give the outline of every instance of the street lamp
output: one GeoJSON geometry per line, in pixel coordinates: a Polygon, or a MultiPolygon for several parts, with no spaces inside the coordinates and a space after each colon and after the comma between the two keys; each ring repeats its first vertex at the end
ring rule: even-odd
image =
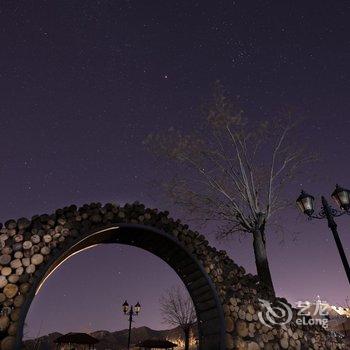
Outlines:
{"type": "Polygon", "coordinates": [[[349,282],[350,284],[350,268],[340,239],[337,230],[337,225],[334,218],[346,214],[350,215],[350,190],[345,189],[336,184],[336,188],[331,195],[332,197],[340,208],[340,210],[338,210],[329,205],[327,201],[324,196],[321,197],[322,203],[321,209],[318,214],[314,215],[315,208],[314,205],[314,197],[302,191],[296,202],[298,206],[302,213],[308,216],[309,220],[314,219],[327,219],[328,225],[332,232],[347,276],[349,282]]]}
{"type": "Polygon", "coordinates": [[[340,187],[337,183],[336,188],[332,194],[332,198],[333,198],[340,208],[347,212],[350,208],[350,190],[345,189],[341,187],[340,187]]]}
{"type": "Polygon", "coordinates": [[[133,317],[136,316],[138,316],[141,310],[141,306],[139,302],[133,306],[132,304],[129,308],[129,305],[127,301],[125,301],[122,306],[123,313],[128,316],[129,316],[129,322],[128,341],[128,349],[130,349],[131,333],[131,325],[133,321],[133,317]]]}

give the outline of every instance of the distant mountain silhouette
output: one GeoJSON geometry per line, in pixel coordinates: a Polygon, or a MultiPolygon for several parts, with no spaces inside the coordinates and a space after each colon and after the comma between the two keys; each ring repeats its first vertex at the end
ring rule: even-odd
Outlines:
{"type": "MultiPolygon", "coordinates": [[[[96,350],[123,350],[127,348],[128,330],[124,329],[119,331],[111,332],[104,330],[95,331],[89,334],[100,341],[96,346],[96,350]]],[[[154,330],[148,327],[142,326],[144,327],[132,328],[131,337],[131,343],[133,344],[148,339],[167,339],[176,343],[177,339],[182,339],[182,333],[179,327],[167,330],[154,330]]],[[[35,339],[29,339],[24,342],[25,349],[30,350],[51,350],[56,349],[53,341],[63,334],[56,332],[35,339]]]]}

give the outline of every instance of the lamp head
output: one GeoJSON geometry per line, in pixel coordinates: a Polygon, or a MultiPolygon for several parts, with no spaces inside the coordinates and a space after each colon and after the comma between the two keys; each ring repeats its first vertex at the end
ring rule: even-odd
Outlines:
{"type": "Polygon", "coordinates": [[[348,211],[350,208],[350,190],[346,189],[342,187],[337,184],[336,187],[331,196],[333,198],[340,208],[346,211],[348,211]]]}
{"type": "Polygon", "coordinates": [[[138,303],[134,306],[134,310],[137,316],[139,314],[141,310],[141,306],[139,302],[136,302],[138,303]]]}
{"type": "Polygon", "coordinates": [[[129,310],[129,305],[127,301],[125,301],[122,306],[122,307],[124,314],[128,314],[127,313],[129,310]]]}
{"type": "Polygon", "coordinates": [[[308,215],[309,217],[313,214],[314,210],[314,198],[313,196],[308,194],[304,191],[302,190],[300,196],[297,198],[296,202],[299,208],[302,213],[308,215]]]}

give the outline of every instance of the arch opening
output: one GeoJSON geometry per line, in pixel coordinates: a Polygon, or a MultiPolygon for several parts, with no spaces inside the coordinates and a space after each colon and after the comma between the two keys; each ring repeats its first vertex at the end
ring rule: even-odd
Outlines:
{"type": "Polygon", "coordinates": [[[172,236],[162,231],[152,227],[135,224],[122,223],[117,225],[93,231],[72,240],[62,249],[57,249],[46,263],[42,265],[35,275],[33,286],[22,308],[19,321],[19,330],[16,343],[18,349],[22,341],[24,322],[32,301],[49,276],[67,259],[77,253],[98,244],[110,244],[114,243],[134,246],[145,250],[157,256],[167,263],[177,274],[184,284],[193,301],[198,319],[198,329],[199,349],[204,350],[225,349],[225,325],[222,307],[214,285],[198,260],[172,236]]]}

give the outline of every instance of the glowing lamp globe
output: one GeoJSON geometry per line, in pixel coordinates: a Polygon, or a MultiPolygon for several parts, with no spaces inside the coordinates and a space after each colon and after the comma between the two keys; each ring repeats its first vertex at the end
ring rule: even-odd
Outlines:
{"type": "Polygon", "coordinates": [[[350,208],[350,190],[342,188],[337,183],[336,188],[332,194],[332,197],[341,209],[348,211],[350,208]]]}
{"type": "Polygon", "coordinates": [[[129,303],[128,305],[127,301],[125,301],[122,306],[122,307],[124,314],[128,314],[127,313],[129,310],[129,303]]]}
{"type": "Polygon", "coordinates": [[[135,313],[138,314],[139,314],[141,310],[141,306],[139,302],[137,302],[137,303],[134,307],[135,313]]]}
{"type": "Polygon", "coordinates": [[[310,195],[303,191],[301,191],[301,193],[299,197],[297,198],[296,202],[299,208],[302,213],[307,215],[310,216],[313,214],[314,210],[314,197],[311,195],[310,195]]]}

